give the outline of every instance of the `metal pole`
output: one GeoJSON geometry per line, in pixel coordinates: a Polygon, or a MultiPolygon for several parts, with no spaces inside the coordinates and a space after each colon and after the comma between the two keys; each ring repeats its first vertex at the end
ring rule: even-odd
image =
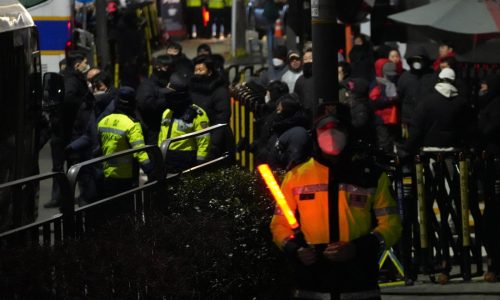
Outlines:
{"type": "Polygon", "coordinates": [[[338,103],[337,55],[336,34],[336,0],[311,0],[312,31],[313,47],[313,65],[314,87],[313,116],[316,116],[318,105],[325,102],[338,103]]]}
{"type": "Polygon", "coordinates": [[[106,0],[96,0],[96,42],[98,51],[99,63],[101,68],[104,68],[110,64],[110,57],[108,40],[107,29],[106,0]]]}

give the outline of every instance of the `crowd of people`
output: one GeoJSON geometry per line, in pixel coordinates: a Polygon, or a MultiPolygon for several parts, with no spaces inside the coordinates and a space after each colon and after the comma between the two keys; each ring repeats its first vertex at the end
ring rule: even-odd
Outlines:
{"type": "MultiPolygon", "coordinates": [[[[484,77],[477,92],[464,78],[451,44],[443,42],[434,61],[424,51],[406,58],[409,69],[403,68],[403,60],[398,49],[385,46],[374,47],[364,35],[354,37],[354,46],[348,54],[348,62],[338,55],[339,102],[324,102],[314,111],[313,51],[310,45],[300,52],[278,46],[273,52],[272,65],[244,84],[256,95],[255,142],[249,145],[244,139],[235,147],[253,152],[258,163],[269,163],[272,168],[288,171],[282,186],[292,208],[299,212],[305,238],[311,245],[306,245],[295,239],[280,211],[276,211],[271,226],[275,243],[293,258],[298,271],[298,299],[310,292],[355,294],[361,290],[374,299],[380,298],[377,288],[376,253],[395,244],[402,230],[387,174],[373,161],[373,156],[410,158],[424,147],[486,150],[492,158],[500,156],[500,89],[500,76],[492,72],[484,77]],[[351,286],[358,273],[347,276],[351,267],[366,270],[362,285],[351,286]],[[313,208],[307,200],[318,199],[319,206],[313,208]],[[336,212],[328,208],[329,203],[336,203],[336,212]],[[327,284],[333,280],[342,283],[333,287],[327,284]]],[[[165,52],[154,59],[152,75],[140,81],[136,88],[123,85],[115,90],[110,76],[105,71],[89,67],[84,56],[78,53],[68,53],[63,71],[65,87],[65,101],[51,116],[52,135],[50,139],[54,171],[63,171],[65,161],[68,166],[98,156],[147,145],[161,145],[165,140],[207,128],[212,125],[230,122],[231,115],[229,82],[222,56],[212,53],[208,44],[199,45],[196,58],[191,59],[184,55],[180,44],[172,42],[165,47],[165,52]]],[[[108,161],[100,168],[89,169],[81,174],[79,202],[85,204],[121,191],[138,183],[132,169],[138,164],[149,178],[154,164],[145,152],[138,152],[132,156],[108,161]]],[[[231,151],[235,145],[229,128],[170,144],[166,160],[168,172],[177,172],[231,151]]],[[[498,230],[488,230],[488,254],[493,254],[489,272],[492,281],[500,274],[499,259],[498,230]]],[[[52,199],[45,207],[59,206],[61,201],[58,186],[54,182],[52,199]]],[[[499,215],[498,205],[488,208],[486,214],[499,215]]],[[[498,223],[492,223],[490,228],[498,228],[498,223]]]]}
{"type": "MultiPolygon", "coordinates": [[[[160,145],[166,140],[207,128],[211,125],[229,123],[230,113],[230,99],[227,80],[223,72],[224,62],[222,56],[211,53],[210,47],[205,44],[199,46],[199,55],[191,60],[184,55],[180,44],[173,42],[165,48],[165,53],[155,58],[152,75],[142,80],[136,89],[125,85],[115,88],[110,74],[103,70],[90,67],[84,54],[77,51],[69,52],[65,60],[61,62],[61,74],[64,80],[64,100],[49,113],[51,155],[53,171],[62,171],[74,164],[104,155],[110,155],[123,150],[140,148],[146,145],[160,145]]],[[[139,151],[132,156],[118,157],[99,166],[83,168],[78,181],[80,193],[78,199],[80,205],[87,204],[130,188],[138,184],[136,168],[138,165],[150,180],[153,175],[154,163],[145,151],[139,151]]],[[[169,145],[166,165],[168,172],[175,173],[189,168],[197,164],[217,157],[234,147],[230,129],[221,129],[197,137],[176,141],[169,145]]],[[[44,205],[47,208],[60,206],[62,196],[58,184],[54,181],[51,200],[44,205]]]]}

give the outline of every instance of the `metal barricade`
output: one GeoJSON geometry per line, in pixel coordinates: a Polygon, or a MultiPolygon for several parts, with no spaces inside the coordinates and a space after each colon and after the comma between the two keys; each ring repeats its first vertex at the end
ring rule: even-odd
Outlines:
{"type": "MultiPolygon", "coordinates": [[[[228,158],[228,153],[224,154],[219,157],[176,174],[167,174],[166,171],[164,158],[168,155],[167,150],[170,142],[191,138],[217,130],[221,130],[227,127],[227,124],[219,124],[209,128],[165,141],[160,148],[156,146],[150,145],[135,149],[131,149],[100,157],[74,165],[70,168],[66,174],[61,172],[42,174],[6,183],[0,185],[0,190],[11,189],[16,193],[20,193],[23,187],[29,184],[33,184],[41,180],[52,179],[56,180],[61,188],[62,199],[61,208],[61,213],[54,216],[47,220],[22,226],[0,234],[0,247],[9,247],[14,244],[28,245],[28,244],[49,246],[58,243],[64,242],[64,240],[82,236],[95,228],[96,222],[100,225],[104,220],[96,220],[96,215],[103,218],[108,217],[102,214],[95,214],[106,206],[128,197],[132,203],[130,213],[134,214],[136,222],[148,222],[148,213],[153,209],[160,207],[167,200],[162,192],[166,187],[166,182],[182,174],[205,170],[224,161],[228,158]],[[75,198],[76,188],[79,176],[84,168],[96,165],[121,157],[129,156],[142,151],[147,152],[155,167],[152,173],[153,178],[141,185],[86,205],[75,208],[75,198]]],[[[18,206],[19,197],[15,198],[14,204],[18,206]]]]}
{"type": "Polygon", "coordinates": [[[411,185],[416,190],[418,209],[418,228],[415,224],[417,219],[412,208],[407,206],[404,208],[403,229],[403,262],[406,268],[411,266],[413,260],[420,266],[419,270],[412,269],[414,277],[419,271],[430,276],[431,280],[435,281],[438,274],[437,281],[444,284],[451,278],[461,277],[465,280],[469,280],[474,276],[479,276],[483,273],[481,250],[481,242],[477,235],[479,231],[476,225],[474,229],[474,234],[472,238],[470,223],[480,224],[479,204],[476,197],[471,201],[471,191],[477,182],[469,180],[472,174],[470,169],[471,159],[466,157],[464,153],[456,149],[442,150],[424,150],[421,155],[417,156],[415,162],[415,181],[407,171],[406,180],[407,186],[403,185],[405,197],[410,197],[411,185]],[[457,273],[452,271],[453,265],[458,265],[461,270],[457,273]],[[477,264],[474,274],[471,270],[472,260],[477,264]],[[418,240],[414,239],[417,235],[418,230],[418,240]],[[415,249],[413,254],[411,248],[415,249]]]}

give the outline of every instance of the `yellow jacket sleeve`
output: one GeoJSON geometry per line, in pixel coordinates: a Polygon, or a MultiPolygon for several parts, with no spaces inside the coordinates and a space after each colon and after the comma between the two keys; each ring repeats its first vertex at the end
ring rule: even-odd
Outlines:
{"type": "MultiPolygon", "coordinates": [[[[208,150],[210,143],[210,132],[202,135],[195,138],[197,149],[197,160],[204,160],[208,154],[208,150]]],[[[200,114],[194,119],[194,130],[197,131],[207,128],[210,126],[208,117],[205,111],[200,108],[198,108],[200,114]]]]}
{"type": "MultiPolygon", "coordinates": [[[[127,135],[130,146],[135,149],[146,146],[145,145],[145,144],[141,126],[139,122],[134,122],[131,128],[128,130],[127,135]]],[[[134,153],[134,157],[140,162],[138,163],[144,164],[149,162],[149,158],[147,153],[145,151],[141,151],[141,152],[134,153]]]]}
{"type": "Polygon", "coordinates": [[[390,181],[386,173],[382,173],[379,179],[377,191],[374,196],[373,208],[375,216],[377,220],[377,226],[373,230],[375,234],[382,237],[385,243],[385,247],[388,248],[396,244],[400,237],[402,229],[401,222],[398,210],[397,204],[391,192],[390,187],[391,186],[390,181]]]}

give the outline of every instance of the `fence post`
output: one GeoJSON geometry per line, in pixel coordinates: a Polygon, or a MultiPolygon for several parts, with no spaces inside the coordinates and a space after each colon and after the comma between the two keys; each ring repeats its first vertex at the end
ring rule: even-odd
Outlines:
{"type": "Polygon", "coordinates": [[[75,200],[74,193],[74,189],[76,185],[77,175],[79,174],[75,174],[74,179],[74,184],[75,185],[71,186],[69,178],[63,173],[58,173],[54,178],[58,183],[60,187],[61,191],[62,198],[61,207],[61,211],[63,214],[63,235],[64,239],[73,238],[76,236],[75,230],[76,230],[75,222],[74,209],[75,200]]]}
{"type": "Polygon", "coordinates": [[[461,152],[459,155],[460,186],[460,190],[462,226],[462,261],[461,265],[462,269],[462,275],[464,280],[469,281],[471,278],[470,241],[469,214],[469,207],[468,174],[467,161],[466,161],[463,153],[461,152]]]}
{"type": "Polygon", "coordinates": [[[419,222],[420,234],[420,240],[421,254],[422,264],[424,268],[424,273],[430,274],[431,270],[430,264],[431,260],[430,260],[432,253],[431,254],[432,249],[429,249],[428,232],[427,223],[428,221],[425,194],[422,157],[418,154],[415,159],[415,163],[416,181],[417,189],[418,211],[420,218],[419,222]]]}

